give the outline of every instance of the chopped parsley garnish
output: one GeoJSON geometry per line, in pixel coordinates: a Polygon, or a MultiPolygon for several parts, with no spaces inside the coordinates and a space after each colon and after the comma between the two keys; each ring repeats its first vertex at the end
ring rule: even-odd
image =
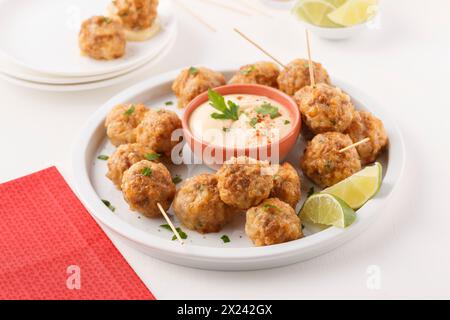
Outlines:
{"type": "Polygon", "coordinates": [[[239,106],[230,100],[226,103],[223,96],[217,92],[209,88],[208,93],[209,102],[211,106],[221,113],[214,113],[210,115],[214,119],[218,119],[225,120],[227,119],[235,121],[239,119],[239,106]],[[227,105],[228,102],[228,107],[227,105]]]}
{"type": "Polygon", "coordinates": [[[145,157],[148,161],[154,161],[160,159],[161,155],[162,154],[154,153],[149,153],[151,154],[146,154],[145,157]]]}
{"type": "Polygon", "coordinates": [[[190,67],[189,70],[188,70],[191,75],[195,75],[198,74],[199,70],[199,69],[194,67],[190,67]]]}
{"type": "Polygon", "coordinates": [[[115,207],[111,205],[113,204],[110,203],[110,201],[102,199],[102,201],[105,205],[106,206],[113,212],[115,212],[115,207]]]}
{"type": "Polygon", "coordinates": [[[285,120],[284,123],[286,125],[290,124],[290,121],[289,120],[285,120]]]}
{"type": "Polygon", "coordinates": [[[153,172],[151,168],[147,167],[142,170],[142,175],[145,176],[149,177],[151,176],[153,172]]]}
{"type": "Polygon", "coordinates": [[[100,155],[96,158],[99,160],[107,161],[109,158],[109,156],[105,155],[100,155]]]}
{"type": "Polygon", "coordinates": [[[309,62],[305,62],[304,65],[305,68],[309,68],[309,62]]]}
{"type": "Polygon", "coordinates": [[[107,24],[109,24],[113,21],[108,17],[103,17],[103,22],[107,24]]]}
{"type": "Polygon", "coordinates": [[[175,184],[180,184],[178,183],[182,182],[183,179],[178,175],[176,175],[176,176],[172,178],[172,182],[175,184]]]}
{"type": "Polygon", "coordinates": [[[221,238],[221,240],[225,243],[229,243],[230,242],[230,238],[226,235],[223,235],[221,238]]]}
{"type": "Polygon", "coordinates": [[[129,109],[126,110],[124,114],[127,116],[131,116],[135,111],[135,105],[131,105],[129,108],[129,109]]]}
{"type": "Polygon", "coordinates": [[[254,65],[250,65],[252,66],[248,66],[247,68],[241,70],[240,73],[244,75],[247,75],[254,71],[256,69],[254,65]]]}
{"type": "Polygon", "coordinates": [[[274,119],[281,116],[277,107],[274,106],[269,103],[263,103],[260,107],[256,109],[256,111],[258,114],[265,115],[270,115],[271,119],[274,119]]]}
{"type": "Polygon", "coordinates": [[[174,104],[173,101],[169,101],[165,102],[165,104],[166,106],[170,106],[174,104]]]}
{"type": "Polygon", "coordinates": [[[223,132],[229,132],[230,130],[230,128],[224,127],[222,128],[223,132]]]}
{"type": "MultiPolygon", "coordinates": [[[[176,229],[180,236],[183,240],[187,239],[188,236],[187,235],[181,228],[177,227],[176,229]]],[[[167,230],[172,232],[172,231],[171,227],[167,224],[162,224],[164,225],[160,225],[160,227],[167,230]]],[[[172,239],[172,241],[176,240],[177,238],[175,234],[172,239]]]]}
{"type": "Polygon", "coordinates": [[[314,187],[311,187],[308,192],[307,195],[308,197],[312,196],[315,192],[315,191],[314,187]]]}
{"type": "Polygon", "coordinates": [[[279,210],[280,209],[276,206],[269,204],[264,204],[264,209],[268,210],[271,209],[279,210]]]}
{"type": "Polygon", "coordinates": [[[172,231],[172,230],[168,224],[162,224],[164,225],[160,225],[160,227],[167,230],[172,231]]]}
{"type": "Polygon", "coordinates": [[[258,122],[258,120],[255,116],[255,118],[252,118],[249,123],[251,127],[255,127],[258,122]]]}

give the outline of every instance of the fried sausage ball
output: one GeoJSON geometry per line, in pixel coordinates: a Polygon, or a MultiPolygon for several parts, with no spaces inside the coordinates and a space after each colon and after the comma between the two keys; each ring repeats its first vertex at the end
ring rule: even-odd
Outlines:
{"type": "MultiPolygon", "coordinates": [[[[300,89],[311,84],[310,74],[309,69],[309,61],[304,59],[296,59],[287,65],[285,69],[281,71],[279,76],[277,80],[279,89],[289,95],[292,96],[300,89]]],[[[313,62],[314,66],[314,70],[315,80],[316,83],[323,83],[330,84],[329,76],[327,72],[320,63],[313,62]]]]}
{"type": "Polygon", "coordinates": [[[211,174],[201,174],[186,181],[176,195],[173,204],[174,211],[179,220],[189,229],[202,233],[210,233],[219,232],[227,223],[231,221],[234,216],[236,209],[224,203],[220,198],[217,186],[218,181],[216,176],[211,174]]]}
{"type": "Polygon", "coordinates": [[[146,159],[148,155],[156,154],[155,152],[146,146],[135,143],[133,144],[124,144],[119,146],[116,150],[109,158],[107,163],[108,169],[107,177],[120,189],[122,182],[123,173],[127,170],[134,164],[141,161],[146,159]]]}
{"type": "Polygon", "coordinates": [[[248,236],[256,246],[265,246],[283,243],[286,242],[296,240],[303,237],[301,222],[299,218],[292,207],[286,203],[276,198],[271,198],[266,200],[258,206],[248,210],[246,214],[246,220],[245,231],[248,236]]]}
{"type": "Polygon", "coordinates": [[[120,23],[109,18],[101,16],[95,16],[82,23],[79,35],[79,46],[82,54],[98,60],[111,60],[119,58],[125,54],[126,48],[126,40],[124,28],[120,23]]]}
{"type": "Polygon", "coordinates": [[[157,16],[157,11],[159,0],[114,0],[112,5],[112,9],[114,16],[118,18],[124,26],[126,28],[130,30],[140,30],[150,28],[154,22],[157,16]]]}
{"type": "Polygon", "coordinates": [[[369,142],[360,145],[356,147],[361,159],[362,164],[365,165],[374,162],[378,156],[388,144],[388,137],[384,127],[382,121],[369,112],[363,111],[356,111],[352,122],[346,132],[351,138],[354,143],[358,142],[366,138],[370,138],[369,142]]]}
{"type": "Polygon", "coordinates": [[[316,136],[309,142],[306,148],[300,164],[303,171],[313,182],[322,187],[329,187],[341,181],[355,173],[361,170],[361,162],[355,147],[341,153],[339,151],[353,143],[351,139],[348,135],[336,132],[328,132],[316,136]]]}
{"type": "Polygon", "coordinates": [[[178,99],[178,103],[179,107],[184,107],[197,96],[209,89],[225,85],[225,79],[222,74],[203,67],[196,68],[192,66],[191,68],[183,70],[173,83],[172,88],[178,99]]]}
{"type": "Polygon", "coordinates": [[[274,184],[270,194],[270,197],[279,199],[287,203],[295,209],[297,204],[300,200],[301,196],[301,185],[300,178],[297,172],[292,165],[286,162],[282,164],[279,168],[278,172],[273,176],[273,182],[274,184]]]}
{"type": "Polygon", "coordinates": [[[296,93],[294,98],[298,105],[303,118],[306,124],[311,131],[316,134],[330,131],[343,132],[348,128],[353,119],[354,111],[354,107],[349,96],[338,88],[323,83],[312,86],[307,86],[303,88],[296,93]]]}
{"type": "Polygon", "coordinates": [[[256,205],[268,197],[273,186],[273,178],[270,172],[270,167],[268,163],[259,161],[245,157],[233,158],[225,163],[217,173],[220,198],[227,204],[244,210],[256,205]]]}
{"type": "Polygon", "coordinates": [[[182,128],[181,120],[175,112],[167,110],[156,110],[150,109],[140,124],[137,128],[137,142],[147,146],[156,152],[164,155],[170,158],[172,149],[180,142],[177,140],[172,141],[172,133],[176,130],[182,128]]]}
{"type": "Polygon", "coordinates": [[[157,204],[159,202],[166,212],[170,207],[176,191],[175,185],[172,181],[170,173],[163,164],[152,162],[147,160],[143,160],[131,166],[123,175],[121,188],[125,199],[129,205],[131,210],[140,212],[147,217],[152,218],[162,216],[157,204]]]}
{"type": "Polygon", "coordinates": [[[278,87],[277,79],[280,72],[278,67],[275,63],[269,62],[256,62],[258,63],[243,66],[232,78],[229,83],[232,84],[256,84],[268,86],[276,88],[278,87]]]}
{"type": "Polygon", "coordinates": [[[124,144],[132,143],[136,142],[136,129],[143,119],[148,110],[143,104],[131,104],[127,105],[118,105],[112,109],[112,110],[108,115],[105,122],[105,126],[107,130],[107,135],[113,145],[117,146],[124,144]]]}

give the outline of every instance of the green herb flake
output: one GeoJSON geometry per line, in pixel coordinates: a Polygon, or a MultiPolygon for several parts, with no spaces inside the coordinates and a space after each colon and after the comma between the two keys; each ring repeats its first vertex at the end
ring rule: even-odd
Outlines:
{"type": "Polygon", "coordinates": [[[194,75],[198,74],[199,70],[198,68],[194,67],[190,67],[189,70],[188,70],[191,75],[194,75]]]}
{"type": "Polygon", "coordinates": [[[265,115],[270,115],[271,119],[274,119],[281,116],[277,107],[274,106],[269,103],[263,103],[260,107],[256,109],[256,111],[258,114],[265,115]]]}
{"type": "Polygon", "coordinates": [[[160,225],[160,227],[169,231],[173,231],[172,230],[168,224],[162,224],[164,225],[160,225]]]}
{"type": "Polygon", "coordinates": [[[108,17],[103,17],[103,22],[107,24],[109,24],[113,21],[108,17]]]}
{"type": "Polygon", "coordinates": [[[107,161],[109,158],[109,156],[105,155],[100,155],[96,158],[99,160],[107,161]]]}
{"type": "Polygon", "coordinates": [[[125,112],[124,115],[129,116],[131,116],[135,111],[135,105],[131,105],[125,112]]]}
{"type": "Polygon", "coordinates": [[[230,130],[230,128],[224,127],[222,128],[223,132],[229,132],[230,130]]]}
{"type": "Polygon", "coordinates": [[[102,199],[102,201],[105,205],[107,207],[113,212],[115,212],[115,207],[111,205],[113,204],[110,203],[110,201],[102,199]]]}
{"type": "Polygon", "coordinates": [[[256,69],[254,65],[253,65],[246,67],[247,68],[241,70],[240,73],[244,75],[248,75],[254,71],[256,70],[254,69],[256,69]]]}
{"type": "Polygon", "coordinates": [[[221,240],[225,243],[229,243],[231,241],[229,237],[227,235],[223,235],[221,238],[221,240]]]}
{"type": "Polygon", "coordinates": [[[155,161],[161,158],[161,154],[155,153],[145,154],[145,159],[147,159],[149,161],[155,161]]]}
{"type": "Polygon", "coordinates": [[[273,209],[278,210],[280,210],[278,207],[270,204],[264,204],[264,209],[267,210],[273,209]]]}
{"type": "Polygon", "coordinates": [[[231,101],[225,102],[225,98],[217,92],[209,88],[208,93],[209,102],[211,106],[221,113],[215,113],[211,114],[212,119],[228,120],[226,119],[235,121],[239,119],[239,106],[231,101]]]}
{"type": "Polygon", "coordinates": [[[172,178],[172,182],[175,184],[180,184],[178,183],[182,182],[183,179],[178,175],[176,175],[176,176],[172,178]]]}
{"type": "Polygon", "coordinates": [[[250,126],[254,128],[258,122],[258,119],[255,117],[251,119],[249,123],[250,125],[250,126]]]}
{"type": "Polygon", "coordinates": [[[164,103],[166,104],[164,105],[169,106],[171,106],[175,103],[172,101],[168,101],[164,103]]]}
{"type": "MultiPolygon", "coordinates": [[[[184,240],[187,239],[188,236],[187,235],[181,228],[177,227],[176,230],[180,236],[180,238],[184,240]]],[[[177,236],[175,234],[172,238],[172,241],[177,240],[177,236]]]]}
{"type": "Polygon", "coordinates": [[[142,170],[142,175],[148,177],[150,177],[151,176],[153,172],[151,168],[147,167],[142,170]]]}
{"type": "Polygon", "coordinates": [[[308,197],[312,196],[315,192],[315,191],[314,187],[311,187],[308,192],[307,195],[308,197]]]}
{"type": "Polygon", "coordinates": [[[285,120],[284,123],[285,125],[289,125],[290,123],[290,121],[289,120],[285,120]]]}

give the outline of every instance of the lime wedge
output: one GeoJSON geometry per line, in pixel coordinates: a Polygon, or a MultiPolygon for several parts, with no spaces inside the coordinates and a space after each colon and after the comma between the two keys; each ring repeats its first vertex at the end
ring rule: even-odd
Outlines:
{"type": "Polygon", "coordinates": [[[327,0],[299,0],[292,10],[293,14],[297,16],[301,20],[308,23],[322,27],[343,27],[340,25],[335,23],[328,18],[327,15],[332,12],[336,10],[335,6],[331,4],[331,1],[327,0]]]}
{"type": "Polygon", "coordinates": [[[378,0],[349,0],[333,11],[327,14],[327,17],[334,23],[345,26],[351,26],[359,24],[369,20],[376,15],[378,8],[378,0]]]}
{"type": "Polygon", "coordinates": [[[337,184],[322,191],[322,193],[331,194],[338,197],[347,203],[351,208],[356,209],[361,207],[378,192],[381,185],[382,177],[382,166],[378,163],[373,164],[375,165],[369,166],[337,184]]]}
{"type": "Polygon", "coordinates": [[[307,199],[300,212],[300,219],[303,221],[322,225],[335,226],[341,228],[345,228],[351,225],[356,219],[356,215],[353,209],[352,209],[342,200],[332,195],[328,194],[319,193],[313,195],[307,199]]]}

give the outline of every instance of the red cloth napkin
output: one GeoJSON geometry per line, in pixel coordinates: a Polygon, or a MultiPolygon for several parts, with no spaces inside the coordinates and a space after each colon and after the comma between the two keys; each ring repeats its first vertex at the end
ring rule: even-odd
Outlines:
{"type": "Polygon", "coordinates": [[[0,299],[137,299],[142,300],[155,299],[80,202],[54,166],[43,171],[0,185],[0,299]]]}

